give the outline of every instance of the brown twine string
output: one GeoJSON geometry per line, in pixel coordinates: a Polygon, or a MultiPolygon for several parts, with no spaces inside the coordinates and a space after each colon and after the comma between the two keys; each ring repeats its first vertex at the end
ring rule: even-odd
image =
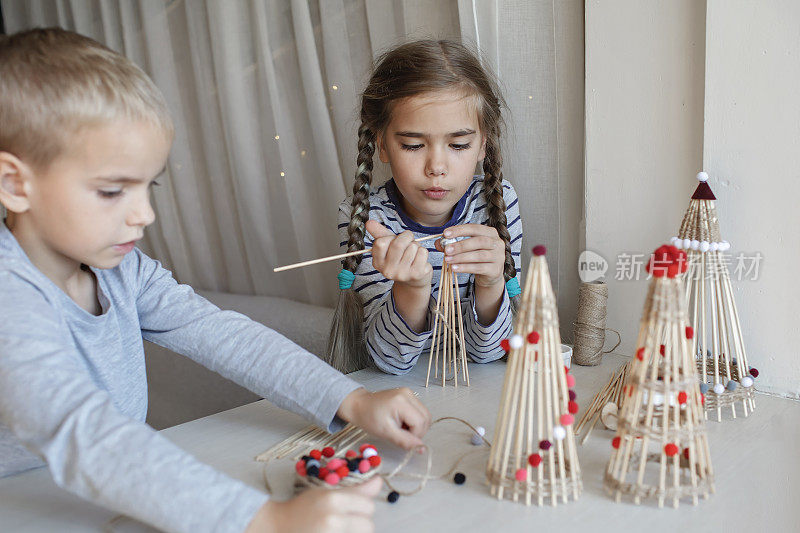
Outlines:
{"type": "MultiPolygon", "coordinates": [[[[371,470],[364,474],[357,472],[352,472],[337,485],[331,485],[323,480],[316,478],[295,474],[294,489],[295,493],[310,487],[316,487],[331,490],[357,485],[379,475],[390,491],[394,491],[403,496],[410,496],[423,490],[429,480],[447,478],[454,472],[464,458],[484,449],[472,450],[461,454],[447,471],[439,475],[431,475],[433,464],[432,450],[426,445],[420,445],[407,451],[402,461],[388,474],[380,473],[377,468],[371,470]],[[426,469],[424,474],[407,473],[402,471],[420,450],[427,452],[426,469]],[[420,480],[418,485],[414,489],[402,491],[397,489],[390,480],[396,477],[405,477],[420,480]]],[[[431,427],[441,422],[449,420],[460,422],[468,427],[477,435],[477,429],[467,421],[457,417],[446,416],[433,421],[431,427]]],[[[267,467],[271,459],[267,459],[262,470],[264,485],[268,492],[273,492],[267,476],[267,467]]],[[[322,441],[315,445],[305,440],[304,444],[318,447],[326,443],[322,441]]],[[[484,436],[480,436],[482,441],[490,448],[491,444],[484,436]]]]}
{"type": "Polygon", "coordinates": [[[611,352],[621,344],[621,336],[619,332],[610,328],[606,328],[608,288],[604,282],[581,283],[578,296],[578,306],[574,332],[573,361],[577,364],[585,366],[595,366],[601,364],[603,354],[611,352]],[[618,335],[618,342],[609,350],[603,351],[606,331],[612,331],[618,335]]]}

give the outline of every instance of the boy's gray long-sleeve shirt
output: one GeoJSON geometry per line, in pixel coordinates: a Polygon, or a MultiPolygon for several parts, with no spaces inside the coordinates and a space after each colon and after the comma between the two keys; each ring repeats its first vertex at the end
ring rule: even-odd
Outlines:
{"type": "Polygon", "coordinates": [[[183,354],[278,405],[302,415],[333,432],[344,424],[335,415],[344,397],[360,386],[278,333],[238,313],[221,310],[176,281],[160,264],[135,248],[116,268],[105,270],[92,269],[97,278],[101,316],[88,314],[32,265],[7,227],[0,223],[0,477],[46,463],[57,485],[94,502],[169,531],[243,531],[267,495],[194,459],[144,423],[147,409],[147,388],[142,338],[183,354]]]}

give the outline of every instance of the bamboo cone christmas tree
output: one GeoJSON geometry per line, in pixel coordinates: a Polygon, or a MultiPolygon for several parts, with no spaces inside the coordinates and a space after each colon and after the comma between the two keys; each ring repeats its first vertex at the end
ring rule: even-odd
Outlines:
{"type": "Polygon", "coordinates": [[[713,474],[706,434],[703,407],[704,398],[699,388],[693,348],[693,330],[689,325],[683,286],[678,275],[687,269],[686,254],[671,245],[657,249],[646,268],[654,277],[650,284],[639,331],[636,354],[624,392],[628,396],[623,403],[618,419],[618,431],[612,442],[613,449],[604,480],[606,489],[619,501],[622,495],[632,496],[635,503],[639,504],[643,498],[656,498],[660,508],[668,499],[677,508],[682,497],[691,497],[693,504],[697,504],[699,496],[707,497],[713,490],[713,474]]]}
{"type": "MultiPolygon", "coordinates": [[[[465,347],[462,315],[458,280],[451,266],[447,261],[443,260],[432,337],[426,381],[426,388],[429,384],[432,362],[434,367],[434,378],[436,379],[441,371],[442,386],[446,385],[448,370],[453,377],[454,385],[458,387],[459,377],[459,367],[464,382],[468,387],[469,379],[465,347]],[[439,355],[440,350],[442,358],[440,366],[439,355]]],[[[452,244],[456,239],[443,239],[442,245],[452,244]]]]}
{"type": "Polygon", "coordinates": [[[560,498],[566,504],[570,496],[577,500],[583,487],[572,424],[579,407],[571,397],[574,378],[563,365],[557,308],[545,257],[545,246],[534,247],[513,335],[501,343],[509,354],[499,410],[487,470],[491,494],[499,499],[507,498],[530,505],[534,500],[539,506],[548,500],[554,507],[560,498]]]}
{"type": "Polygon", "coordinates": [[[744,416],[754,409],[754,378],[758,376],[758,370],[749,367],[728,268],[722,254],[730,248],[730,243],[721,240],[719,224],[715,207],[715,197],[707,182],[708,176],[704,171],[698,174],[699,183],[683,219],[678,236],[671,239],[675,247],[686,249],[689,265],[685,280],[685,296],[688,303],[690,323],[696,334],[695,350],[701,383],[701,391],[708,397],[705,405],[706,413],[715,411],[717,420],[721,422],[723,409],[730,407],[732,417],[736,419],[736,406],[740,405],[744,416]]]}

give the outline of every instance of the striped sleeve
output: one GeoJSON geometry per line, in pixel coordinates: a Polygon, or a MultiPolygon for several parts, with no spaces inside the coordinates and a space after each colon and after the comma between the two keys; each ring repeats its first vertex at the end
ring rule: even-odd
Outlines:
{"type": "MultiPolygon", "coordinates": [[[[513,326],[513,318],[508,291],[504,289],[500,308],[494,322],[488,325],[481,324],[477,317],[474,286],[474,275],[471,279],[472,286],[469,292],[468,307],[464,314],[465,338],[465,349],[472,360],[479,363],[490,362],[501,358],[505,353],[500,346],[500,341],[511,335],[513,326]]],[[[507,225],[510,236],[511,251],[518,277],[520,276],[521,268],[522,223],[519,211],[518,199],[512,185],[504,180],[504,199],[506,206],[506,213],[507,225]]]]}
{"type": "MultiPolygon", "coordinates": [[[[406,322],[396,309],[392,293],[393,282],[387,279],[373,268],[371,255],[366,254],[357,268],[353,289],[361,296],[364,307],[365,331],[365,342],[368,352],[378,368],[388,373],[398,375],[405,374],[413,368],[431,336],[431,331],[415,332],[406,322]]],[[[340,240],[346,245],[348,239],[347,228],[350,217],[350,205],[345,201],[340,205],[338,226],[340,231],[340,240]]],[[[379,210],[371,210],[370,217],[377,218],[381,223],[388,224],[385,219],[378,218],[383,212],[379,210]]],[[[429,303],[428,325],[436,302],[431,299],[433,303],[429,303]]]]}

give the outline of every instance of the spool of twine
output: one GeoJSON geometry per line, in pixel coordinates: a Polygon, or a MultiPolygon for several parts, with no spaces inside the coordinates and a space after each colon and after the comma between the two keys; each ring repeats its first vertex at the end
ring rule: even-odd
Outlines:
{"type": "MultiPolygon", "coordinates": [[[[590,366],[599,365],[602,361],[603,347],[605,340],[608,290],[607,285],[600,280],[587,283],[581,283],[579,289],[577,314],[575,323],[574,336],[573,360],[577,365],[590,366]]],[[[619,342],[612,348],[609,352],[619,346],[619,342]]]]}

